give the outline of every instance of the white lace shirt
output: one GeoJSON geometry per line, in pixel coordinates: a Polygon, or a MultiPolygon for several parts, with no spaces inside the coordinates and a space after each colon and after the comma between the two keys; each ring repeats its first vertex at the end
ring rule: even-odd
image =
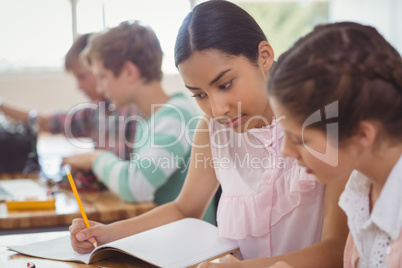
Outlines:
{"type": "Polygon", "coordinates": [[[369,208],[369,194],[371,185],[371,181],[364,175],[357,171],[353,171],[343,193],[340,198],[339,205],[346,212],[348,219],[348,225],[356,247],[359,253],[359,267],[386,267],[385,263],[385,259],[390,250],[390,246],[398,237],[402,229],[402,156],[401,156],[388,177],[379,197],[374,206],[371,215],[369,208]]]}

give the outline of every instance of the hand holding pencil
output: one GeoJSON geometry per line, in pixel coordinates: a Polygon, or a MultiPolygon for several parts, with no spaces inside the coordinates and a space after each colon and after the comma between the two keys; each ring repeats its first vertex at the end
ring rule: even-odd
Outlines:
{"type": "MultiPolygon", "coordinates": [[[[66,165],[65,167],[66,173],[73,192],[78,204],[81,214],[87,228],[90,228],[90,225],[87,217],[82,205],[79,195],[77,190],[73,179],[70,171],[66,165]]],[[[97,245],[97,243],[96,239],[93,243],[93,244],[96,249],[97,245]]]]}

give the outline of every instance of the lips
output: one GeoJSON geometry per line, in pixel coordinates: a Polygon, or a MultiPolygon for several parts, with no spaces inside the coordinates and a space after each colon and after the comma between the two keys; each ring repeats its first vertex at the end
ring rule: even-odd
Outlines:
{"type": "Polygon", "coordinates": [[[310,169],[303,165],[299,163],[298,164],[298,165],[306,170],[304,171],[308,174],[313,174],[314,172],[310,169]]]}
{"type": "Polygon", "coordinates": [[[243,116],[242,114],[241,116],[240,116],[236,118],[225,121],[221,121],[221,123],[228,127],[234,127],[239,125],[243,116]]]}
{"type": "Polygon", "coordinates": [[[305,168],[305,172],[308,174],[313,174],[313,171],[311,169],[307,168],[305,168]]]}

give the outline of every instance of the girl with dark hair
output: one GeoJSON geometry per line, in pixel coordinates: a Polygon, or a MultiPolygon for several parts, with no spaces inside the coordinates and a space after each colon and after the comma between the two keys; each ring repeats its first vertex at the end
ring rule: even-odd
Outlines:
{"type": "Polygon", "coordinates": [[[344,186],[342,181],[325,186],[319,182],[293,159],[283,157],[280,152],[284,134],[273,114],[268,101],[266,86],[270,69],[274,61],[274,53],[261,29],[251,16],[235,4],[225,1],[209,1],[198,5],[186,17],[178,33],[175,49],[176,64],[185,84],[205,114],[198,124],[193,143],[191,161],[185,184],[179,196],[175,201],[135,218],[107,225],[91,224],[91,228],[85,229],[81,221],[75,221],[70,228],[73,248],[79,252],[91,251],[91,240],[95,237],[98,243],[104,243],[187,217],[201,218],[220,183],[222,187],[222,194],[218,208],[217,219],[220,237],[234,239],[239,243],[240,253],[237,257],[246,261],[227,264],[204,263],[201,267],[232,265],[242,267],[267,267],[280,259],[301,267],[342,267],[342,255],[347,235],[346,218],[336,203],[344,186]]]}
{"type": "Polygon", "coordinates": [[[398,53],[374,28],[350,22],[343,22],[324,25],[316,27],[313,32],[302,38],[289,50],[280,57],[272,72],[268,85],[271,106],[277,117],[286,117],[280,123],[286,133],[283,154],[297,159],[300,165],[305,166],[322,182],[328,184],[350,175],[349,180],[340,198],[339,204],[347,215],[350,232],[344,254],[344,267],[402,267],[402,84],[402,59],[398,53]],[[315,154],[311,147],[326,154],[315,154]]]}

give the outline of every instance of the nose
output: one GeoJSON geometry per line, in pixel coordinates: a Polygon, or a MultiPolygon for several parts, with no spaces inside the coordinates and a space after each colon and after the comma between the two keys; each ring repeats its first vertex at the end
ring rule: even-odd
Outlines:
{"type": "Polygon", "coordinates": [[[226,95],[220,92],[209,96],[210,104],[212,113],[214,117],[219,117],[226,116],[230,110],[230,106],[226,95]]]}
{"type": "Polygon", "coordinates": [[[104,94],[105,93],[103,87],[99,85],[97,85],[96,88],[96,92],[100,94],[104,94]]]}
{"type": "Polygon", "coordinates": [[[300,157],[300,155],[296,149],[296,146],[290,140],[285,133],[283,143],[281,148],[281,152],[283,156],[289,157],[297,159],[301,158],[300,157]]]}
{"type": "Polygon", "coordinates": [[[98,81],[96,85],[96,92],[99,94],[104,95],[106,92],[106,86],[100,81],[98,81]]]}

